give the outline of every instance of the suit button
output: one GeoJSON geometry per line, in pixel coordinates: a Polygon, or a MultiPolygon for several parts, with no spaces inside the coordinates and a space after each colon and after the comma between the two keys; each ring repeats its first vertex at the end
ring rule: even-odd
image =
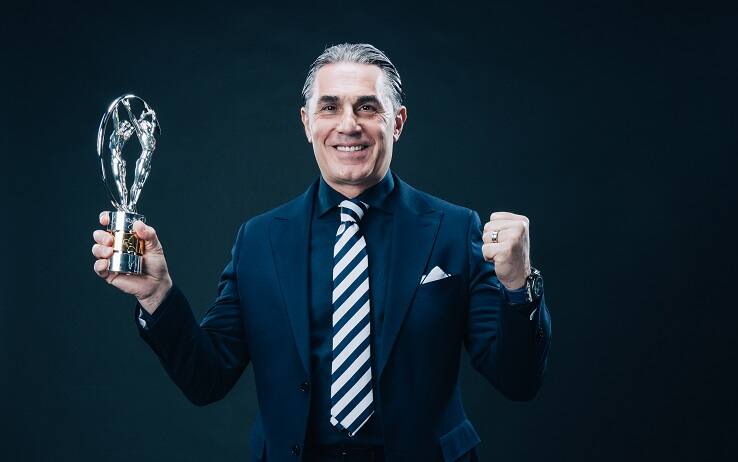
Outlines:
{"type": "Polygon", "coordinates": [[[544,337],[544,332],[542,327],[540,326],[538,326],[536,332],[536,337],[538,341],[541,341],[544,337]]]}
{"type": "Polygon", "coordinates": [[[301,383],[299,387],[300,391],[304,392],[308,392],[310,389],[310,383],[307,381],[305,381],[301,383]]]}
{"type": "Polygon", "coordinates": [[[298,456],[299,456],[301,452],[301,448],[300,445],[296,444],[292,447],[291,453],[292,452],[293,455],[298,456]]]}

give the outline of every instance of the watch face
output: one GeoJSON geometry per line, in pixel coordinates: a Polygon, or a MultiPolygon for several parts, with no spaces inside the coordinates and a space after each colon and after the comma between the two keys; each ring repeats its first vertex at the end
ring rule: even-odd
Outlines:
{"type": "Polygon", "coordinates": [[[534,281],[533,286],[533,292],[535,296],[536,297],[540,297],[542,292],[543,286],[543,281],[541,277],[537,277],[534,281]]]}

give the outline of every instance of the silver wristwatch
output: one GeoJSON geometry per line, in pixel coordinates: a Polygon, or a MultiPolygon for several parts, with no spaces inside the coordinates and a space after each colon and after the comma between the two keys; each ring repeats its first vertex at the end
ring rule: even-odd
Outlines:
{"type": "Polygon", "coordinates": [[[531,273],[526,279],[525,290],[526,288],[526,304],[534,303],[539,301],[543,294],[543,279],[540,271],[532,267],[531,268],[531,273]]]}

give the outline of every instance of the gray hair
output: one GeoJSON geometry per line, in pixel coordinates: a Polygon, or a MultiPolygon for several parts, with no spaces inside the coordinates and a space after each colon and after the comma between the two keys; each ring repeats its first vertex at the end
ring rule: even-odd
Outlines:
{"type": "Polygon", "coordinates": [[[306,107],[313,94],[313,88],[316,74],[323,66],[344,62],[373,65],[379,66],[384,75],[386,84],[388,88],[394,112],[398,110],[402,104],[404,96],[400,76],[396,68],[384,53],[370,44],[360,44],[344,43],[329,47],[313,62],[309,69],[302,91],[303,102],[306,107]]]}

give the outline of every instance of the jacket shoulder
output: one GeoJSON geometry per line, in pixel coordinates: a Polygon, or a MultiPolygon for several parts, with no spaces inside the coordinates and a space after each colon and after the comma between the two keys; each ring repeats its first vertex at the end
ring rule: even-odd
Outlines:
{"type": "Polygon", "coordinates": [[[242,231],[248,230],[252,231],[267,230],[269,225],[273,218],[277,218],[281,217],[286,218],[292,217],[302,213],[308,203],[305,201],[312,201],[312,194],[318,182],[314,182],[308,189],[299,195],[271,209],[251,217],[242,223],[241,227],[242,231]]]}
{"type": "Polygon", "coordinates": [[[405,186],[411,189],[413,193],[419,197],[427,204],[430,209],[438,210],[443,212],[445,219],[468,221],[475,212],[469,208],[461,205],[450,202],[426,192],[405,184],[405,186]]]}

